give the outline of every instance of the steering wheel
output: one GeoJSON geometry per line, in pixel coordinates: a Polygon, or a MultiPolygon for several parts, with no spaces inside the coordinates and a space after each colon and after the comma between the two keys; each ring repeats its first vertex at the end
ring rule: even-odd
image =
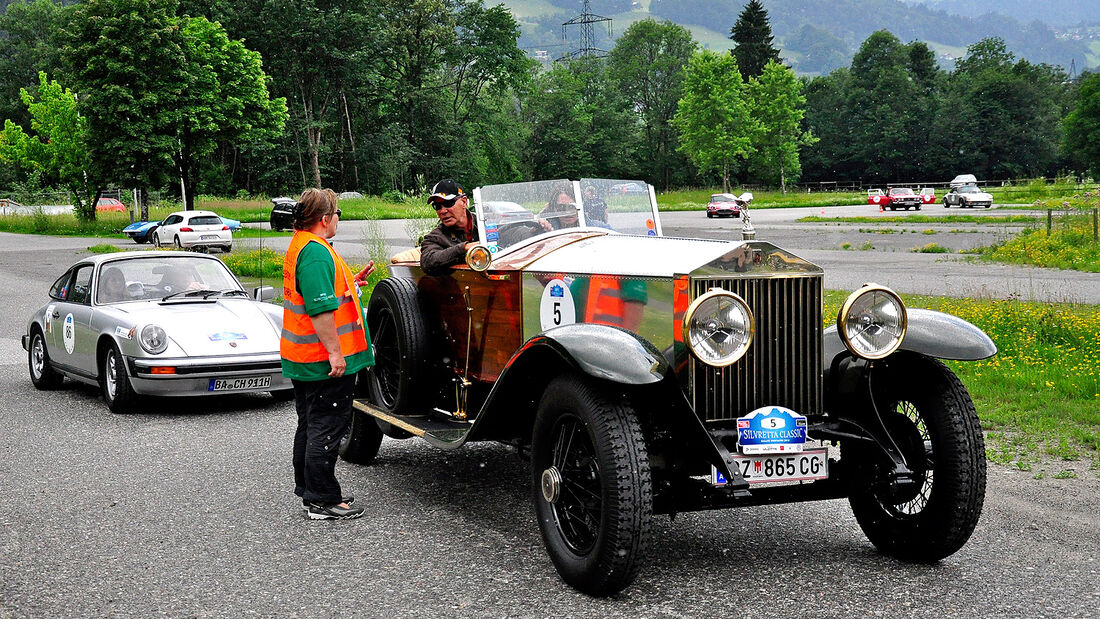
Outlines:
{"type": "Polygon", "coordinates": [[[501,245],[510,246],[532,237],[546,232],[538,221],[530,220],[524,220],[522,221],[514,222],[501,226],[499,232],[501,245]]]}

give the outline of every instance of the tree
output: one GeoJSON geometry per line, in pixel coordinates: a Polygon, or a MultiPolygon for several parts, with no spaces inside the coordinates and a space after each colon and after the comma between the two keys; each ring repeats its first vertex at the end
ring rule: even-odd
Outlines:
{"type": "Polygon", "coordinates": [[[584,176],[635,177],[637,157],[636,135],[630,103],[609,78],[601,60],[584,58],[556,64],[551,70],[537,76],[525,109],[525,117],[531,129],[529,165],[534,178],[576,178],[584,176]]]}
{"type": "Polygon", "coordinates": [[[82,219],[95,220],[94,202],[87,175],[90,160],[87,145],[87,121],[79,114],[76,96],[68,89],[64,89],[55,81],[49,81],[43,71],[39,76],[37,98],[25,89],[20,91],[21,100],[26,106],[32,119],[31,126],[34,136],[26,134],[23,128],[7,119],[0,134],[0,161],[41,171],[55,178],[69,190],[72,196],[75,214],[82,219]]]}
{"type": "Polygon", "coordinates": [[[183,178],[186,210],[193,209],[200,163],[212,153],[218,140],[249,143],[268,140],[282,131],[286,120],[286,99],[270,99],[267,87],[268,77],[263,73],[260,55],[247,49],[242,42],[230,40],[221,26],[202,17],[183,18],[181,41],[184,59],[181,69],[188,82],[177,103],[180,115],[178,130],[178,148],[172,151],[172,157],[183,178]]]}
{"type": "Polygon", "coordinates": [[[1079,85],[1078,99],[1074,108],[1063,121],[1064,138],[1063,147],[1067,154],[1090,169],[1094,177],[1100,176],[1100,72],[1083,75],[1079,85]]]}
{"type": "Polygon", "coordinates": [[[657,180],[666,188],[671,185],[673,169],[681,167],[682,158],[676,152],[677,134],[671,122],[683,89],[684,70],[697,46],[688,29],[675,24],[647,19],[633,23],[620,37],[608,56],[608,71],[620,90],[630,101],[640,121],[644,137],[641,158],[646,171],[646,178],[657,180]]]}
{"type": "Polygon", "coordinates": [[[62,53],[65,63],[74,79],[74,88],[79,95],[79,109],[88,121],[88,144],[93,178],[144,188],[164,185],[172,176],[172,154],[179,149],[178,135],[181,118],[178,102],[187,84],[186,76],[181,70],[184,60],[178,21],[175,17],[175,0],[86,0],[76,8],[68,28],[67,44],[62,53]]]}
{"type": "Polygon", "coordinates": [[[29,121],[26,107],[20,103],[20,88],[37,88],[39,71],[55,75],[60,65],[58,54],[62,24],[67,21],[70,9],[49,0],[15,1],[4,12],[0,12],[0,118],[13,120],[16,124],[24,124],[29,121]]]}
{"type": "Polygon", "coordinates": [[[728,191],[730,184],[730,169],[739,157],[744,158],[753,152],[752,136],[759,130],[751,116],[736,58],[729,55],[721,55],[705,50],[695,54],[689,63],[685,76],[684,93],[672,123],[680,130],[680,147],[701,171],[717,170],[722,174],[723,191],[728,191]]]}
{"type": "Polygon", "coordinates": [[[785,195],[787,178],[795,180],[800,176],[799,147],[815,143],[817,139],[802,129],[801,125],[805,112],[806,97],[802,94],[802,84],[790,69],[774,61],[768,63],[759,78],[753,78],[748,85],[751,113],[758,125],[758,130],[753,137],[753,146],[756,152],[752,166],[759,171],[766,180],[773,180],[777,175],[782,190],[785,195]]]}
{"type": "Polygon", "coordinates": [[[730,37],[736,44],[731,53],[735,56],[743,80],[747,82],[751,78],[760,75],[769,61],[779,62],[779,50],[772,45],[773,41],[772,31],[767,12],[759,0],[750,0],[744,7],[731,31],[730,37]]]}

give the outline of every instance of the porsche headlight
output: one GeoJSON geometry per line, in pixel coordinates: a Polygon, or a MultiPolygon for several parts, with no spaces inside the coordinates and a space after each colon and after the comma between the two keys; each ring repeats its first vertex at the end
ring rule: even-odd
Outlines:
{"type": "Polygon", "coordinates": [[[683,324],[684,340],[694,355],[707,365],[721,367],[734,363],[746,353],[752,341],[754,333],[754,321],[752,313],[746,302],[739,296],[731,292],[719,289],[713,289],[695,300],[687,310],[683,324]]]}
{"type": "Polygon", "coordinates": [[[164,329],[154,324],[148,324],[141,331],[139,340],[141,345],[144,350],[151,354],[160,354],[166,350],[168,343],[168,338],[164,329]]]}
{"type": "Polygon", "coordinates": [[[889,355],[898,349],[904,338],[907,326],[907,314],[904,304],[898,295],[888,288],[875,284],[866,284],[849,296],[838,313],[837,322],[838,331],[846,347],[855,355],[867,359],[880,359],[889,355]]]}

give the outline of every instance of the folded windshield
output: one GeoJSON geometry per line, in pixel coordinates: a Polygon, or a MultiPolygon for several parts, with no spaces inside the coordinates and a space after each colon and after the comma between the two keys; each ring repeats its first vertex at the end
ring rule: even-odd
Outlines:
{"type": "Polygon", "coordinates": [[[481,237],[494,253],[541,235],[574,228],[601,229],[623,234],[656,236],[661,232],[649,186],[641,181],[605,179],[582,179],[578,182],[559,179],[481,187],[475,191],[475,206],[477,210],[481,237]]]}

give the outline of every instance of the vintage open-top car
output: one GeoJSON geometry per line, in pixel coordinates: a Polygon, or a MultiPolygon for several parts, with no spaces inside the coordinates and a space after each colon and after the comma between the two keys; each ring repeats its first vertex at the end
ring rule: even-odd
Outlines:
{"type": "Polygon", "coordinates": [[[983,359],[997,352],[991,340],[972,324],[943,313],[907,308],[893,291],[871,283],[853,292],[830,327],[823,320],[823,270],[792,252],[758,239],[744,210],[742,240],[724,241],[664,237],[653,193],[603,191],[629,181],[588,179],[509,184],[473,190],[481,243],[467,253],[466,263],[440,273],[425,274],[415,259],[404,255],[372,292],[367,312],[378,364],[365,377],[366,397],[358,400],[340,454],[350,462],[369,463],[377,456],[383,434],[396,438],[419,437],[435,447],[453,451],[472,441],[492,440],[514,445],[531,460],[532,500],[545,547],[563,580],[586,593],[606,596],[629,586],[644,562],[654,514],[847,497],[863,531],[880,551],[907,560],[935,561],[956,551],[968,540],[978,520],[985,492],[985,453],[980,423],[964,385],[939,359],[983,359]],[[607,196],[607,221],[588,221],[580,191],[583,182],[607,196]],[[520,205],[532,215],[503,223],[481,206],[495,201],[520,205]],[[574,199],[561,209],[563,191],[574,199]]]}
{"type": "Polygon", "coordinates": [[[58,388],[65,377],[100,387],[111,412],[124,413],[139,410],[144,395],[173,396],[213,395],[237,392],[270,391],[279,398],[288,398],[293,385],[282,374],[279,345],[283,312],[278,306],[254,300],[220,259],[208,256],[168,251],[146,251],[107,254],[85,258],[69,268],[50,288],[48,303],[33,315],[22,338],[32,382],[40,391],[58,388]]]}

